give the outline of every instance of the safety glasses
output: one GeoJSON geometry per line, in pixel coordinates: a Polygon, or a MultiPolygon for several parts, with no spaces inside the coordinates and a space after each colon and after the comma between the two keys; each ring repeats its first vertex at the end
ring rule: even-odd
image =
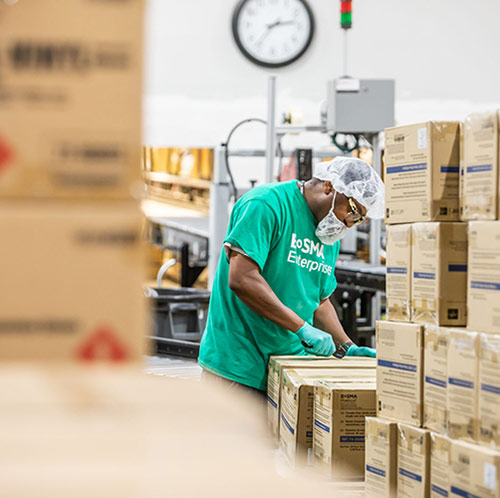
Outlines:
{"type": "Polygon", "coordinates": [[[353,199],[352,198],[348,198],[348,200],[351,210],[346,216],[346,220],[348,219],[352,221],[353,225],[359,225],[363,223],[365,221],[366,217],[362,215],[353,199]]]}

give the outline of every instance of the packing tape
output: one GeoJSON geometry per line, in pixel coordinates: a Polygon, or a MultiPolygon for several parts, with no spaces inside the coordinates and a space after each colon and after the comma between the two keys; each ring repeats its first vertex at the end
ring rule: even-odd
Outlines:
{"type": "Polygon", "coordinates": [[[433,324],[438,325],[437,313],[436,308],[434,303],[434,310],[429,305],[430,300],[422,299],[423,300],[412,299],[412,322],[420,322],[429,323],[433,324]],[[422,304],[416,305],[418,300],[422,304]]]}

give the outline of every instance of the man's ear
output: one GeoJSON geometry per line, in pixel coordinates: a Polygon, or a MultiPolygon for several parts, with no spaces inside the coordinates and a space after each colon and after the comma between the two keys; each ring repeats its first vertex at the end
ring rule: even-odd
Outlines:
{"type": "Polygon", "coordinates": [[[332,183],[330,181],[326,180],[324,183],[324,194],[327,195],[328,195],[335,191],[334,190],[332,183]]]}

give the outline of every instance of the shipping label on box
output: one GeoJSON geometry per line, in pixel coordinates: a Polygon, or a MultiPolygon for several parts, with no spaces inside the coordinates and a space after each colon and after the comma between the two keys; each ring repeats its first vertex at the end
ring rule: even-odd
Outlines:
{"type": "Polygon", "coordinates": [[[429,496],[430,470],[430,440],[428,431],[400,423],[398,426],[399,433],[398,442],[398,475],[397,488],[398,496],[405,497],[425,498],[429,496]]]}
{"type": "Polygon", "coordinates": [[[407,224],[400,225],[387,225],[386,229],[387,235],[387,252],[386,265],[387,269],[386,280],[386,292],[387,314],[389,320],[402,321],[411,321],[410,311],[411,297],[411,225],[407,224]]]}
{"type": "Polygon", "coordinates": [[[386,223],[390,224],[423,221],[457,221],[459,217],[459,202],[458,198],[459,178],[459,122],[427,122],[412,125],[386,129],[385,136],[386,223]]]}
{"type": "Polygon", "coordinates": [[[2,205],[0,209],[0,230],[2,237],[0,248],[0,293],[3,302],[0,311],[0,359],[20,361],[89,362],[101,359],[115,362],[142,361],[147,331],[146,312],[143,290],[145,265],[143,248],[140,238],[142,215],[138,206],[131,203],[84,205],[58,203],[36,204],[16,202],[2,205]]]}
{"type": "Polygon", "coordinates": [[[485,448],[477,445],[460,441],[451,441],[450,450],[450,488],[451,496],[490,498],[498,498],[500,491],[500,453],[489,448],[485,448]]]}
{"type": "Polygon", "coordinates": [[[365,358],[345,357],[341,359],[330,357],[325,357],[306,355],[308,356],[272,356],[269,361],[268,367],[267,390],[267,400],[268,418],[271,429],[274,436],[278,437],[280,424],[280,392],[282,381],[283,370],[289,368],[372,368],[374,369],[376,365],[376,360],[371,358],[365,358]]]}
{"type": "Polygon", "coordinates": [[[478,437],[478,369],[479,347],[479,333],[456,329],[450,329],[449,334],[448,359],[447,363],[448,373],[447,405],[448,417],[448,434],[449,438],[475,441],[478,437]]]}
{"type": "Polygon", "coordinates": [[[493,222],[469,222],[468,287],[468,328],[480,331],[496,333],[500,332],[500,221],[493,222]]]}
{"type": "Polygon", "coordinates": [[[397,427],[397,423],[382,419],[373,417],[366,417],[365,422],[365,496],[370,497],[395,498],[396,494],[397,462],[397,440],[398,436],[397,427]]]}
{"type": "Polygon", "coordinates": [[[423,368],[423,331],[421,325],[396,322],[378,321],[376,325],[377,349],[377,416],[421,426],[422,418],[423,388],[422,384],[423,368]]]}
{"type": "Polygon", "coordinates": [[[478,395],[479,443],[495,447],[500,448],[500,335],[486,334],[480,334],[479,341],[479,391],[478,395]]]}
{"type": "Polygon", "coordinates": [[[121,2],[91,2],[84,0],[48,0],[43,2],[13,2],[3,5],[0,21],[0,59],[2,63],[0,86],[0,193],[1,197],[74,198],[94,199],[101,198],[127,199],[142,189],[141,168],[142,47],[143,31],[143,0],[121,2]]]}
{"type": "Polygon", "coordinates": [[[315,386],[314,393],[314,411],[313,444],[314,463],[331,477],[345,480],[356,479],[363,479],[364,475],[365,445],[365,417],[376,415],[376,385],[374,381],[367,380],[366,382],[323,382],[315,386]]]}
{"type": "Polygon", "coordinates": [[[450,492],[450,479],[449,475],[450,471],[449,466],[449,453],[451,441],[444,435],[430,432],[430,494],[431,498],[437,498],[449,496],[450,492]]]}
{"type": "Polygon", "coordinates": [[[467,225],[463,223],[414,223],[412,227],[412,276],[411,283],[412,305],[412,321],[420,323],[431,323],[439,325],[456,326],[465,326],[467,322],[467,306],[466,302],[467,288],[467,225]]]}
{"type": "Polygon", "coordinates": [[[498,192],[498,136],[499,132],[497,111],[491,112],[475,113],[468,116],[464,123],[464,161],[463,202],[463,220],[494,220],[497,216],[498,192]]]}
{"type": "Polygon", "coordinates": [[[375,369],[358,369],[320,368],[318,369],[285,369],[283,373],[283,382],[281,394],[280,429],[279,433],[280,447],[288,462],[293,466],[297,463],[311,463],[311,451],[313,439],[313,419],[314,387],[318,382],[326,380],[341,380],[349,383],[356,382],[367,382],[374,385],[375,379],[375,369]]]}
{"type": "Polygon", "coordinates": [[[448,329],[432,325],[426,325],[424,333],[424,392],[423,425],[427,428],[443,434],[447,433],[447,412],[446,408],[447,400],[447,365],[448,343],[448,329]]]}

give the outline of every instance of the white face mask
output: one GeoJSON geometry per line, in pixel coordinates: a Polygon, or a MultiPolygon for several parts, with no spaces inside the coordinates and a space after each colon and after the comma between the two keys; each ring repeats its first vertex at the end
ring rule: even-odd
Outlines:
{"type": "Polygon", "coordinates": [[[334,212],[335,200],[337,191],[335,191],[331,209],[327,215],[320,221],[316,229],[315,234],[323,244],[332,245],[343,238],[347,229],[346,225],[338,219],[334,212]]]}

